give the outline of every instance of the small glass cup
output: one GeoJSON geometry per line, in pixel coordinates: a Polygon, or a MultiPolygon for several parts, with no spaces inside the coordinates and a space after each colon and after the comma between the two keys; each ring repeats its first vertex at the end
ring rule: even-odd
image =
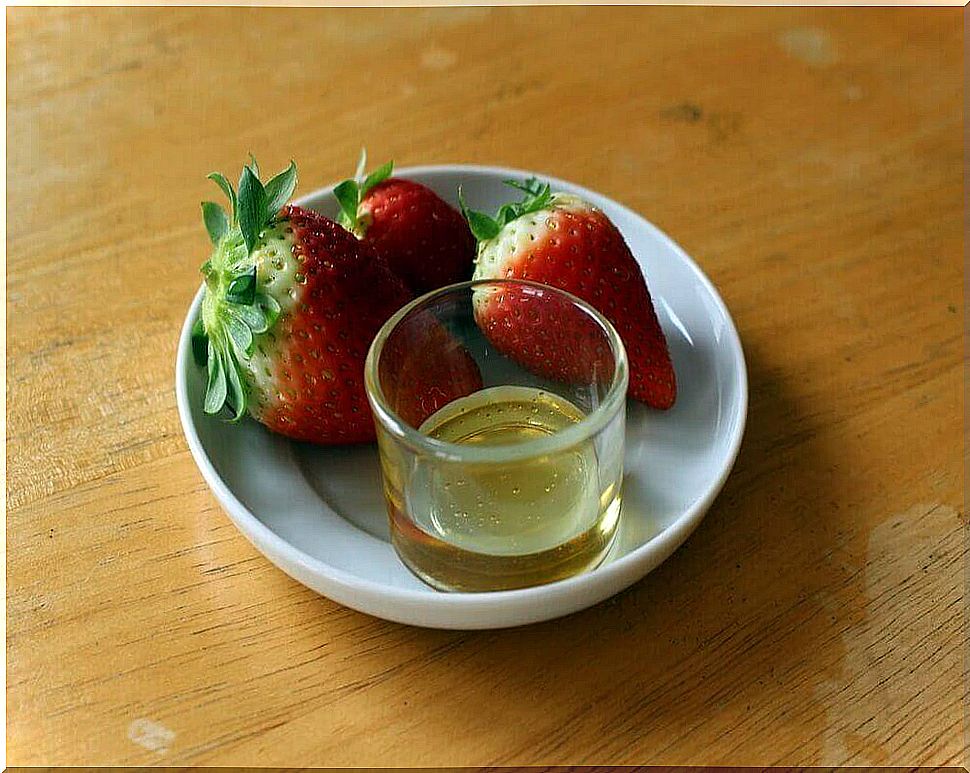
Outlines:
{"type": "Polygon", "coordinates": [[[489,591],[526,587],[551,582],[594,568],[606,557],[619,525],[628,363],[623,345],[612,324],[582,299],[546,285],[511,279],[464,282],[433,291],[407,304],[384,324],[370,347],[365,366],[366,391],[375,417],[384,488],[393,545],[406,567],[438,590],[489,591]]]}

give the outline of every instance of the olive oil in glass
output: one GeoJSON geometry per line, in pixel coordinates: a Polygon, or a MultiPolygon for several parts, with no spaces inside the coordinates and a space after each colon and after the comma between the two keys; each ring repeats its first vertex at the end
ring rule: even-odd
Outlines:
{"type": "MultiPolygon", "coordinates": [[[[560,432],[585,418],[582,410],[554,392],[523,386],[499,386],[483,390],[450,403],[425,420],[418,430],[426,436],[461,446],[493,447],[498,459],[490,461],[445,461],[435,458],[419,459],[403,492],[387,491],[395,548],[411,570],[436,587],[452,590],[496,590],[544,584],[596,566],[606,555],[616,531],[621,504],[616,472],[602,476],[594,442],[591,438],[539,455],[501,461],[501,451],[560,432]]],[[[401,480],[406,470],[387,471],[385,464],[385,480],[401,480]]]]}

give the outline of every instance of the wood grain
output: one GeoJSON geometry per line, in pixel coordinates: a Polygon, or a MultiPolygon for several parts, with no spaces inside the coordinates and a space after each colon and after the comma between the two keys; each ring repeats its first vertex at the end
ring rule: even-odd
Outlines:
{"type": "Polygon", "coordinates": [[[966,520],[963,489],[961,15],[956,9],[467,8],[423,10],[179,9],[8,9],[7,334],[8,762],[13,765],[551,765],[555,764],[954,765],[963,762],[966,520]],[[461,634],[408,628],[363,616],[315,595],[274,569],[228,524],[192,463],[177,421],[173,384],[174,345],[207,248],[197,202],[212,195],[205,173],[236,168],[251,149],[268,169],[298,158],[305,191],[346,175],[364,142],[375,159],[393,157],[401,164],[463,161],[540,169],[598,189],[644,213],[681,243],[716,283],[736,319],[749,361],[751,394],[748,432],[734,474],[701,528],[672,559],[620,597],[568,618],[517,630],[461,634]]]}

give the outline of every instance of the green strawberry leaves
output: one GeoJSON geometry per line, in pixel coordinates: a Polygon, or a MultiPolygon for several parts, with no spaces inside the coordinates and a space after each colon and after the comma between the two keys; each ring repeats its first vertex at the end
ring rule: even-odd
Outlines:
{"type": "Polygon", "coordinates": [[[252,252],[264,225],[264,217],[266,206],[266,197],[265,190],[257,175],[250,166],[245,166],[240,177],[238,188],[238,223],[248,252],[252,252]]]}
{"type": "Polygon", "coordinates": [[[353,227],[357,220],[357,209],[361,198],[358,183],[352,179],[348,179],[337,185],[334,189],[334,194],[340,207],[340,213],[339,220],[340,224],[349,230],[353,231],[353,227]]]}
{"type": "Polygon", "coordinates": [[[228,217],[225,211],[220,205],[205,200],[201,205],[204,223],[212,244],[217,245],[223,238],[226,234],[229,228],[229,222],[228,217]]]}
{"type": "Polygon", "coordinates": [[[264,332],[273,326],[281,313],[281,306],[271,295],[264,293],[258,293],[254,302],[254,306],[263,316],[263,320],[262,324],[266,327],[259,331],[256,326],[253,326],[254,332],[264,332]]]}
{"type": "Polygon", "coordinates": [[[211,240],[216,244],[237,226],[241,234],[247,253],[253,250],[263,231],[273,223],[294,192],[297,182],[297,166],[292,160],[288,167],[263,185],[259,178],[259,168],[254,157],[250,156],[250,163],[244,166],[238,182],[238,195],[224,175],[214,172],[208,175],[222,190],[229,200],[231,217],[213,202],[202,202],[203,218],[211,240]]]}
{"type": "Polygon", "coordinates": [[[209,415],[219,414],[226,406],[231,411],[230,422],[238,422],[244,416],[248,407],[247,391],[242,380],[241,369],[234,349],[218,344],[210,338],[207,355],[207,371],[208,375],[206,391],[202,409],[209,415]]]}
{"type": "Polygon", "coordinates": [[[234,224],[236,221],[236,213],[237,205],[235,192],[231,184],[222,174],[214,172],[208,175],[207,179],[213,180],[223,190],[230,202],[232,218],[234,224]]]}
{"type": "Polygon", "coordinates": [[[463,215],[468,223],[473,236],[479,241],[487,241],[497,236],[504,224],[483,213],[469,209],[465,201],[461,187],[459,185],[458,192],[459,204],[463,215]]]}
{"type": "Polygon", "coordinates": [[[267,183],[264,189],[266,215],[271,219],[276,217],[281,209],[285,206],[294,192],[297,182],[297,167],[292,160],[288,168],[271,179],[267,183]]]}
{"type": "Polygon", "coordinates": [[[203,407],[206,413],[218,415],[225,407],[231,411],[228,421],[237,422],[245,415],[248,405],[248,392],[244,375],[244,363],[252,356],[256,343],[255,337],[270,330],[278,319],[282,307],[272,296],[256,290],[254,273],[237,277],[231,282],[247,286],[247,293],[251,295],[251,300],[245,303],[236,301],[227,294],[224,301],[214,306],[213,318],[208,330],[201,317],[195,322],[192,333],[193,352],[198,363],[208,367],[208,379],[203,407]]]}
{"type": "Polygon", "coordinates": [[[228,421],[236,422],[242,419],[248,409],[248,392],[244,376],[244,362],[249,360],[255,348],[255,336],[266,332],[275,322],[279,312],[279,303],[260,293],[250,306],[226,301],[215,312],[215,318],[208,331],[199,319],[193,329],[193,348],[197,361],[201,360],[207,364],[208,378],[203,406],[204,411],[209,414],[219,414],[225,407],[231,411],[228,421]],[[204,331],[197,336],[197,330],[204,331]]]}
{"type": "Polygon", "coordinates": [[[264,311],[256,305],[247,305],[235,304],[227,310],[229,314],[248,326],[253,334],[259,334],[267,331],[270,323],[264,311]]]}
{"type": "Polygon", "coordinates": [[[251,164],[244,167],[239,182],[238,205],[238,223],[248,251],[252,251],[263,231],[277,219],[280,211],[292,195],[297,182],[297,168],[292,160],[288,168],[274,177],[265,186],[259,181],[258,169],[254,158],[251,164]]]}
{"type": "Polygon", "coordinates": [[[373,188],[377,185],[390,177],[393,172],[393,160],[387,162],[366,176],[361,186],[361,197],[365,196],[373,188]]]}
{"type": "Polygon", "coordinates": [[[458,192],[459,204],[473,234],[478,241],[488,241],[496,237],[504,226],[522,216],[549,208],[552,204],[554,196],[548,183],[543,183],[533,177],[524,181],[506,180],[505,184],[526,194],[520,201],[506,204],[501,207],[494,218],[468,208],[464,200],[460,186],[458,192]]]}
{"type": "Polygon", "coordinates": [[[389,161],[376,169],[369,174],[365,175],[366,163],[366,149],[363,149],[358,164],[354,178],[345,180],[334,188],[334,195],[338,202],[340,209],[338,221],[343,227],[359,237],[363,236],[364,227],[360,216],[359,209],[361,203],[371,189],[390,177],[393,172],[393,161],[389,161]]]}
{"type": "Polygon", "coordinates": [[[229,313],[225,316],[225,329],[236,353],[240,354],[248,359],[252,355],[254,339],[253,331],[245,321],[237,315],[229,313]]]}
{"type": "Polygon", "coordinates": [[[525,196],[518,202],[506,204],[501,207],[498,214],[498,220],[504,225],[524,215],[545,209],[551,205],[553,197],[549,183],[542,183],[536,178],[530,178],[523,182],[512,180],[505,180],[505,184],[520,191],[524,192],[525,196]]]}
{"type": "Polygon", "coordinates": [[[280,304],[268,294],[260,290],[254,252],[267,230],[279,220],[280,212],[292,195],[297,185],[297,166],[292,160],[287,168],[263,184],[255,158],[250,155],[250,162],[243,167],[236,190],[223,174],[213,172],[207,177],[216,183],[229,200],[229,212],[214,202],[202,202],[203,221],[214,247],[212,255],[202,266],[207,288],[201,315],[192,328],[192,349],[196,361],[207,368],[207,381],[203,407],[206,413],[218,414],[228,407],[230,421],[238,421],[247,413],[248,393],[244,364],[252,356],[258,335],[268,332],[276,322],[281,312],[280,304]]]}
{"type": "Polygon", "coordinates": [[[248,398],[247,391],[241,376],[241,370],[237,361],[231,361],[226,369],[227,377],[227,398],[226,402],[233,414],[229,420],[233,423],[240,421],[246,413],[248,406],[248,398]]]}
{"type": "Polygon", "coordinates": [[[226,300],[233,304],[250,305],[254,302],[257,282],[256,266],[255,265],[246,273],[233,277],[229,283],[226,293],[226,300]]]}
{"type": "Polygon", "coordinates": [[[195,322],[192,329],[191,340],[194,359],[199,366],[206,366],[207,360],[208,338],[205,331],[203,320],[200,316],[195,322]]]}
{"type": "Polygon", "coordinates": [[[219,413],[225,403],[227,395],[227,384],[225,371],[224,354],[210,340],[208,350],[208,378],[203,407],[205,412],[209,414],[219,413]]]}

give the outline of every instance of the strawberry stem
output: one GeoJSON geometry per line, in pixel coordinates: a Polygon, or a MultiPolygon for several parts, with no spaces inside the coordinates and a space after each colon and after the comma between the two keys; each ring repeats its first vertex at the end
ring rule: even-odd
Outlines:
{"type": "Polygon", "coordinates": [[[498,211],[494,218],[468,208],[464,200],[460,186],[458,193],[460,206],[474,236],[481,242],[495,238],[504,226],[522,216],[548,208],[552,204],[553,195],[549,184],[541,182],[535,177],[523,181],[505,180],[505,184],[524,193],[523,198],[517,202],[504,204],[498,211]]]}
{"type": "Polygon", "coordinates": [[[278,227],[280,213],[294,191],[297,180],[297,170],[294,162],[263,186],[255,159],[250,155],[251,162],[243,168],[237,193],[223,175],[214,172],[208,176],[223,190],[230,202],[231,216],[220,206],[211,202],[202,202],[203,219],[213,247],[213,253],[201,268],[206,282],[200,317],[192,328],[193,351],[197,360],[207,368],[207,383],[203,406],[206,413],[217,414],[228,407],[231,413],[229,421],[238,421],[247,413],[248,393],[242,363],[252,356],[255,335],[266,332],[275,324],[281,310],[277,301],[258,289],[257,268],[253,252],[270,228],[278,227]]]}
{"type": "Polygon", "coordinates": [[[366,160],[366,149],[362,149],[361,154],[354,177],[343,181],[335,187],[333,193],[338,202],[340,209],[338,223],[359,238],[363,238],[367,225],[360,211],[360,205],[370,190],[380,183],[389,178],[393,172],[393,160],[384,164],[365,176],[366,160]]]}

